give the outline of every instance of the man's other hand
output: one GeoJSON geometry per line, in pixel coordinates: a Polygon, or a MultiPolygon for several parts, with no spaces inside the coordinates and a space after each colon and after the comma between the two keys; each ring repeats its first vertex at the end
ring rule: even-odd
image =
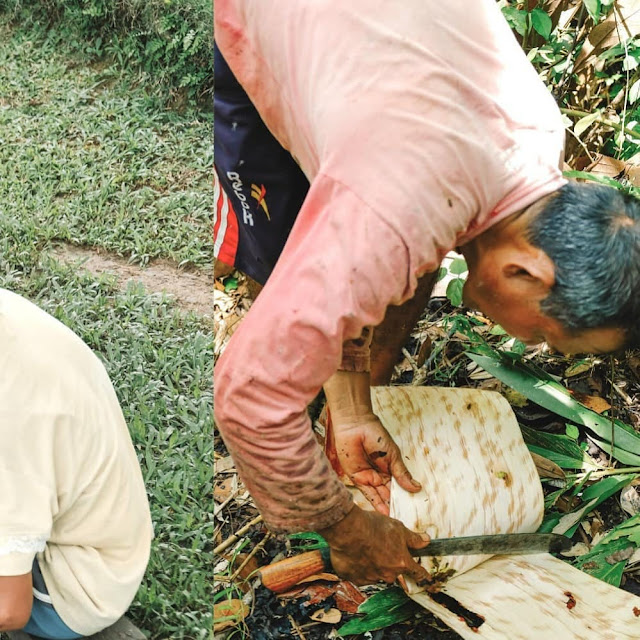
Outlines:
{"type": "Polygon", "coordinates": [[[393,476],[401,487],[410,492],[418,492],[421,487],[419,483],[415,482],[403,462],[400,450],[380,421],[372,412],[348,418],[332,415],[336,452],[343,470],[354,484],[363,494],[376,510],[385,515],[389,515],[390,485],[393,476]]]}
{"type": "Polygon", "coordinates": [[[395,582],[399,576],[410,577],[419,583],[431,582],[430,574],[411,556],[410,550],[424,548],[430,540],[427,535],[414,532],[408,529],[399,521],[380,514],[374,511],[364,511],[355,505],[345,518],[332,526],[318,531],[330,545],[332,569],[342,578],[359,585],[372,584],[382,581],[390,584],[395,582]]]}

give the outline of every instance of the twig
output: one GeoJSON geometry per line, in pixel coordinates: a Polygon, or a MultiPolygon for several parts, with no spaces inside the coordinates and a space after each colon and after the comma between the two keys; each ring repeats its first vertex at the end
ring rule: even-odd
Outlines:
{"type": "MultiPolygon", "coordinates": [[[[628,128],[624,128],[619,124],[600,116],[598,116],[594,121],[607,126],[618,131],[622,131],[633,138],[640,140],[640,133],[628,128]]],[[[580,110],[564,108],[560,108],[560,111],[564,114],[580,118],[594,115],[594,114],[580,110]]]]}
{"type": "Polygon", "coordinates": [[[262,516],[258,515],[252,520],[228,538],[214,549],[214,556],[220,553],[232,545],[244,535],[250,528],[259,523],[262,522],[262,516]]]}
{"type": "Polygon", "coordinates": [[[260,543],[257,544],[251,552],[250,552],[242,563],[234,572],[229,578],[229,582],[233,582],[238,576],[248,563],[264,546],[268,540],[272,537],[273,533],[267,533],[267,534],[260,543]]]}
{"type": "Polygon", "coordinates": [[[237,487],[222,503],[218,505],[214,505],[214,515],[218,515],[224,508],[240,491],[240,487],[237,487]]]}
{"type": "Polygon", "coordinates": [[[631,406],[635,405],[633,399],[615,383],[611,382],[612,389],[616,392],[627,405],[631,406]]]}
{"type": "Polygon", "coordinates": [[[402,353],[406,358],[413,370],[415,374],[418,374],[420,370],[414,358],[409,352],[406,348],[402,348],[402,353]]]}
{"type": "Polygon", "coordinates": [[[614,357],[610,355],[610,366],[611,382],[612,388],[610,392],[609,404],[611,405],[610,417],[611,431],[611,447],[609,459],[609,466],[613,465],[612,464],[615,448],[615,424],[614,415],[615,411],[612,393],[615,377],[615,372],[614,357]]]}
{"type": "Polygon", "coordinates": [[[296,622],[291,615],[288,615],[288,619],[292,627],[296,633],[300,640],[306,640],[306,638],[300,627],[296,622]]]}

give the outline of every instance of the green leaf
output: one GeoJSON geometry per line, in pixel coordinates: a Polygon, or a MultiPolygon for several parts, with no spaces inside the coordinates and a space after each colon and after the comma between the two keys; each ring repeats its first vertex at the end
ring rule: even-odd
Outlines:
{"type": "Polygon", "coordinates": [[[448,274],[448,270],[444,267],[440,267],[438,271],[437,280],[438,282],[442,280],[448,274]]]}
{"type": "Polygon", "coordinates": [[[611,444],[591,436],[591,440],[599,447],[608,454],[611,455],[613,449],[613,457],[624,464],[632,466],[640,466],[640,456],[623,450],[618,448],[616,443],[612,450],[611,444]]]}
{"type": "Polygon", "coordinates": [[[225,292],[229,292],[233,290],[237,290],[238,286],[238,279],[233,276],[229,276],[224,279],[224,284],[225,292]]]}
{"type": "Polygon", "coordinates": [[[521,425],[523,437],[530,451],[543,456],[554,462],[563,468],[572,469],[595,469],[597,466],[581,448],[576,441],[566,436],[544,433],[521,425]]]}
{"type": "Polygon", "coordinates": [[[594,23],[597,23],[599,19],[601,10],[601,0],[583,0],[583,3],[594,23]]]}
{"type": "Polygon", "coordinates": [[[563,533],[569,537],[574,535],[581,521],[600,504],[619,491],[633,480],[635,476],[628,475],[626,476],[611,476],[600,480],[583,491],[581,498],[584,504],[569,514],[562,515],[568,522],[570,514],[575,516],[575,522],[567,527],[554,528],[553,533],[563,533]]]}
{"type": "Polygon", "coordinates": [[[592,173],[583,171],[564,171],[563,174],[565,178],[582,179],[610,186],[622,191],[626,191],[624,185],[613,179],[607,176],[592,173]]]}
{"type": "Polygon", "coordinates": [[[464,258],[455,258],[449,266],[449,272],[453,274],[459,275],[464,273],[468,271],[468,267],[466,262],[464,258]]]}
{"type": "Polygon", "coordinates": [[[577,440],[579,437],[580,433],[578,427],[572,424],[566,424],[565,428],[567,437],[572,439],[573,440],[577,440]]]}
{"type": "Polygon", "coordinates": [[[305,550],[311,550],[324,548],[328,547],[328,544],[322,536],[314,532],[302,532],[298,533],[288,534],[289,540],[299,541],[301,542],[300,547],[305,550]]]}
{"type": "Polygon", "coordinates": [[[534,30],[546,40],[548,40],[550,36],[552,28],[552,21],[549,15],[541,8],[535,8],[531,13],[531,20],[534,30]]]}
{"type": "Polygon", "coordinates": [[[602,545],[607,545],[615,540],[625,537],[632,541],[636,546],[640,546],[640,514],[636,514],[613,529],[606,535],[605,535],[594,548],[595,550],[602,545]]]}
{"type": "Polygon", "coordinates": [[[630,474],[605,477],[587,488],[582,492],[581,499],[586,502],[597,498],[596,506],[609,497],[613,495],[631,482],[636,477],[630,474]]]}
{"type": "Polygon", "coordinates": [[[462,306],[462,296],[464,284],[464,280],[457,278],[450,281],[447,287],[446,292],[446,296],[454,306],[462,306]]]}
{"type": "Polygon", "coordinates": [[[575,135],[579,137],[592,124],[600,119],[602,114],[601,114],[600,110],[583,117],[575,123],[574,128],[573,126],[575,135]]]}
{"type": "Polygon", "coordinates": [[[360,605],[358,609],[358,613],[369,613],[377,615],[382,612],[396,608],[407,603],[411,600],[402,589],[398,587],[390,587],[373,595],[360,605]]]}
{"type": "Polygon", "coordinates": [[[358,609],[358,613],[367,614],[362,618],[353,618],[337,630],[341,636],[361,634],[386,627],[406,620],[414,616],[421,608],[408,598],[402,589],[396,587],[392,587],[376,594],[366,600],[358,609]]]}
{"type": "Polygon", "coordinates": [[[619,539],[605,545],[602,541],[597,545],[588,553],[576,559],[573,564],[579,569],[597,578],[615,586],[619,588],[624,569],[629,560],[622,560],[618,562],[612,563],[607,562],[607,558],[613,554],[629,548],[630,544],[628,539],[619,539]]]}
{"type": "Polygon", "coordinates": [[[615,444],[614,456],[617,460],[625,452],[640,456],[640,437],[632,428],[618,420],[611,421],[611,419],[600,415],[581,404],[571,396],[565,388],[545,374],[545,379],[531,363],[513,362],[496,352],[490,355],[480,355],[468,352],[468,356],[487,372],[526,396],[529,400],[571,421],[588,428],[609,444],[612,439],[612,424],[615,444]]]}
{"type": "Polygon", "coordinates": [[[520,36],[525,36],[528,30],[527,17],[528,19],[528,11],[520,10],[515,7],[506,6],[502,8],[502,12],[511,28],[515,30],[520,36]]]}

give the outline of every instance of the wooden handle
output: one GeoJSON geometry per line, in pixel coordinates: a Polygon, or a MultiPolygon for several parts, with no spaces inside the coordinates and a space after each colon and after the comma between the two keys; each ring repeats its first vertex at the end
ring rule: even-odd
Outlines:
{"type": "Polygon", "coordinates": [[[279,561],[261,568],[259,572],[264,586],[276,593],[281,593],[291,588],[307,577],[325,570],[329,567],[328,556],[329,549],[322,549],[308,552],[279,561]]]}

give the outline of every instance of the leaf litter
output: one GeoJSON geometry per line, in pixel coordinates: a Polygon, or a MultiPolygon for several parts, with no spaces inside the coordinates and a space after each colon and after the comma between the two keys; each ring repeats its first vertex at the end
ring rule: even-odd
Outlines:
{"type": "MultiPolygon", "coordinates": [[[[444,276],[396,366],[393,383],[482,388],[501,392],[511,403],[537,467],[545,494],[545,527],[557,527],[561,521],[575,544],[565,560],[583,571],[640,596],[640,528],[637,477],[640,472],[640,351],[602,357],[573,358],[554,354],[544,347],[528,348],[509,337],[486,318],[460,308],[460,290],[464,278],[461,264],[451,255],[444,276]]],[[[621,57],[613,58],[623,32],[625,37],[640,35],[640,3],[616,1],[614,12],[600,18],[596,27],[592,16],[567,0],[548,0],[541,5],[552,18],[552,36],[531,41],[537,48],[529,54],[559,101],[572,127],[567,143],[566,168],[625,189],[634,189],[640,182],[640,169],[634,147],[619,135],[621,118],[614,112],[638,98],[624,86],[625,76],[618,71],[621,57]],[[575,74],[561,66],[573,58],[575,74]],[[543,40],[567,43],[558,48],[543,40]],[[612,29],[616,22],[627,30],[612,29]],[[571,118],[581,122],[577,128],[571,118]]],[[[337,637],[337,630],[356,629],[359,636],[379,640],[414,638],[449,640],[460,637],[396,590],[324,580],[320,579],[277,596],[262,587],[256,579],[248,578],[251,612],[241,623],[245,637],[267,640],[290,637],[314,640],[337,637]],[[380,627],[361,623],[376,612],[375,599],[384,599],[394,592],[399,601],[380,615],[394,608],[397,614],[380,627]],[[340,622],[320,621],[318,611],[340,613],[340,622]],[[344,588],[351,596],[345,601],[339,591],[344,588]]],[[[252,303],[245,277],[230,271],[216,280],[214,303],[216,358],[252,303]]],[[[250,498],[239,490],[216,515],[216,545],[257,518],[250,498]]],[[[255,556],[259,566],[302,551],[299,541],[274,535],[255,556]]],[[[258,546],[268,534],[259,522],[241,537],[249,548],[258,546]]],[[[565,596],[567,608],[580,612],[580,603],[570,591],[565,596]]],[[[214,447],[220,460],[228,455],[218,435],[214,447]]],[[[318,417],[320,403],[311,408],[313,423],[318,417]]]]}

